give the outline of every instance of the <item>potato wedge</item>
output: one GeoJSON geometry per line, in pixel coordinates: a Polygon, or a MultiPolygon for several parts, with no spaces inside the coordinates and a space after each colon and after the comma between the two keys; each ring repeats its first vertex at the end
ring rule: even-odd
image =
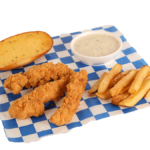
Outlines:
{"type": "Polygon", "coordinates": [[[150,67],[148,66],[144,66],[140,68],[133,81],[128,91],[129,93],[133,94],[137,92],[141,86],[148,73],[150,69],[150,67]]]}
{"type": "Polygon", "coordinates": [[[102,94],[97,92],[98,93],[95,93],[97,97],[98,97],[102,99],[106,100],[112,97],[110,93],[110,89],[107,89],[105,93],[102,94]]]}
{"type": "Polygon", "coordinates": [[[98,89],[99,85],[104,78],[107,74],[108,73],[104,72],[97,82],[96,82],[88,92],[90,94],[91,94],[95,93],[98,89]]]}
{"type": "Polygon", "coordinates": [[[116,76],[110,81],[109,88],[111,88],[120,80],[130,72],[130,70],[120,73],[116,76]]]}
{"type": "Polygon", "coordinates": [[[111,92],[112,97],[115,96],[117,96],[119,93],[120,95],[120,93],[123,89],[124,88],[128,86],[134,79],[138,71],[139,70],[134,69],[136,70],[132,70],[124,77],[118,82],[117,83],[114,87],[110,89],[110,94],[111,92]]]}
{"type": "Polygon", "coordinates": [[[118,105],[122,106],[131,107],[133,106],[141,100],[150,88],[150,79],[146,79],[148,80],[144,80],[144,83],[143,81],[142,85],[138,91],[139,92],[134,93],[136,94],[131,94],[130,96],[119,103],[118,105]]]}
{"type": "Polygon", "coordinates": [[[112,102],[111,103],[115,105],[118,105],[119,103],[120,102],[126,98],[130,96],[130,93],[126,92],[125,93],[117,95],[117,96],[112,97],[112,102]]]}
{"type": "Polygon", "coordinates": [[[109,85],[111,80],[118,74],[120,73],[122,69],[122,65],[118,64],[116,64],[109,72],[104,78],[100,84],[98,89],[98,93],[105,93],[108,88],[109,85]]]}

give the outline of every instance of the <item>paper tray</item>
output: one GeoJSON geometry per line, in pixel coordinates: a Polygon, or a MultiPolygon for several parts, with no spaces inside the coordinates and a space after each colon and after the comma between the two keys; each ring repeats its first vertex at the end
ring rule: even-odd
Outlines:
{"type": "MultiPolygon", "coordinates": [[[[145,99],[141,99],[134,107],[128,108],[117,106],[111,104],[111,100],[106,100],[98,99],[95,95],[89,98],[88,91],[91,87],[99,78],[103,72],[108,72],[116,63],[123,64],[123,71],[134,69],[138,69],[142,66],[147,64],[139,55],[134,48],[130,46],[126,39],[118,29],[114,26],[103,26],[101,27],[93,28],[92,30],[105,30],[113,33],[117,35],[122,39],[123,43],[123,47],[121,52],[119,56],[113,61],[109,63],[99,66],[89,66],[82,63],[73,55],[70,49],[70,43],[73,38],[77,35],[81,33],[81,32],[75,32],[73,33],[60,35],[60,36],[53,37],[54,44],[50,52],[49,52],[40,58],[28,65],[19,69],[12,70],[8,71],[0,71],[0,118],[2,121],[6,135],[9,141],[14,142],[29,142],[37,140],[44,136],[49,135],[57,134],[67,132],[76,127],[79,127],[84,125],[91,121],[97,120],[119,114],[124,114],[130,112],[149,106],[150,98],[145,99]],[[24,72],[33,66],[42,63],[51,62],[51,61],[55,64],[61,62],[68,65],[68,66],[76,71],[80,71],[82,69],[86,69],[88,72],[88,82],[84,93],[83,94],[77,113],[73,117],[72,121],[65,125],[61,126],[57,126],[49,122],[50,117],[57,109],[61,104],[62,98],[60,101],[54,102],[52,101],[45,104],[45,112],[42,116],[38,117],[33,117],[23,120],[11,118],[8,113],[8,109],[14,100],[32,91],[32,88],[28,89],[24,88],[20,93],[16,95],[12,94],[12,92],[7,89],[3,89],[3,84],[6,78],[12,74],[17,73],[21,71],[24,72]]],[[[91,31],[89,30],[84,30],[82,32],[91,31]]]]}

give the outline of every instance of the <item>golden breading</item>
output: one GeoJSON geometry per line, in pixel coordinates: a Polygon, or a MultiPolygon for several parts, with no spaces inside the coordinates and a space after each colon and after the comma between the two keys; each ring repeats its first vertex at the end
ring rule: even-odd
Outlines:
{"type": "Polygon", "coordinates": [[[50,71],[49,72],[50,68],[51,68],[55,66],[52,62],[50,63],[44,63],[41,65],[36,65],[34,66],[24,73],[24,76],[26,76],[28,80],[28,83],[26,85],[27,88],[30,88],[32,85],[32,87],[36,87],[40,85],[44,85],[44,84],[49,82],[52,79],[51,76],[52,75],[50,71]]]}
{"type": "Polygon", "coordinates": [[[32,116],[36,116],[36,117],[43,114],[44,110],[44,104],[42,103],[46,103],[51,100],[55,100],[61,97],[66,90],[66,85],[68,84],[69,80],[69,76],[65,76],[67,77],[64,77],[59,80],[58,80],[51,82],[47,83],[44,85],[42,85],[34,89],[33,91],[14,101],[11,106],[10,106],[8,111],[10,115],[12,118],[16,118],[25,119],[32,116]]]}
{"type": "Polygon", "coordinates": [[[49,63],[43,63],[45,64],[35,66],[31,68],[26,72],[23,74],[28,78],[28,82],[26,86],[28,88],[30,88],[30,86],[35,87],[40,86],[38,85],[43,85],[51,80],[51,79],[56,80],[57,80],[63,77],[63,76],[70,75],[71,75],[75,72],[66,65],[62,63],[59,63],[55,65],[51,62],[49,63]]]}
{"type": "Polygon", "coordinates": [[[13,94],[19,94],[19,93],[22,89],[27,83],[28,81],[27,77],[23,76],[21,71],[20,73],[14,74],[10,76],[5,80],[4,84],[4,88],[7,88],[13,92],[13,94]]]}
{"type": "Polygon", "coordinates": [[[70,82],[67,86],[67,93],[65,98],[63,99],[62,104],[59,109],[58,108],[54,114],[53,114],[49,120],[51,122],[59,126],[67,123],[70,122],[73,116],[76,112],[78,108],[80,101],[81,98],[86,86],[87,82],[87,71],[83,70],[81,70],[81,71],[74,74],[70,77],[70,82]]]}
{"type": "Polygon", "coordinates": [[[9,83],[10,84],[11,84],[11,88],[8,88],[12,91],[12,89],[16,89],[17,88],[17,92],[13,92],[15,94],[20,92],[18,87],[15,86],[18,86],[18,83],[20,87],[20,91],[24,86],[28,87],[26,88],[35,87],[46,84],[47,83],[52,79],[55,80],[62,79],[60,78],[67,76],[67,75],[71,75],[75,72],[66,65],[62,63],[59,63],[55,65],[51,62],[49,63],[43,63],[42,65],[38,65],[34,66],[28,70],[28,71],[23,74],[25,75],[15,74],[15,80],[13,79],[14,77],[14,75],[12,75],[6,79],[4,84],[6,88],[10,87],[9,83]],[[13,80],[13,84],[10,83],[12,82],[11,77],[13,80]],[[16,80],[19,79],[19,81],[16,80]]]}

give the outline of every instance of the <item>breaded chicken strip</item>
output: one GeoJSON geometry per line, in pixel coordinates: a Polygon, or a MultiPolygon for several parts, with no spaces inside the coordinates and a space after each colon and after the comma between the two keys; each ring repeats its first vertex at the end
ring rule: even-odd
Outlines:
{"type": "Polygon", "coordinates": [[[52,74],[50,70],[52,68],[56,66],[51,62],[52,63],[44,63],[41,65],[36,65],[32,67],[27,71],[24,74],[24,76],[26,76],[28,80],[28,83],[26,85],[27,88],[30,88],[32,85],[32,87],[36,87],[40,85],[44,85],[44,84],[49,82],[52,78],[51,79],[52,74]]]}
{"type": "Polygon", "coordinates": [[[51,79],[56,80],[60,79],[65,76],[70,75],[71,75],[75,72],[66,65],[62,63],[59,63],[55,65],[51,62],[49,63],[43,63],[42,65],[38,65],[34,66],[31,68],[26,72],[25,72],[23,76],[22,73],[17,74],[9,76],[5,81],[4,83],[4,87],[7,88],[13,92],[13,94],[18,94],[23,87],[26,86],[27,88],[40,86],[40,85],[44,85],[44,84],[49,82],[51,79]]]}
{"type": "Polygon", "coordinates": [[[51,122],[59,126],[62,125],[63,125],[71,121],[73,116],[77,111],[80,101],[81,98],[86,86],[88,78],[87,77],[87,71],[83,70],[79,71],[81,72],[74,73],[71,77],[70,75],[70,82],[67,86],[67,93],[65,98],[63,99],[62,104],[59,109],[57,109],[55,113],[51,117],[49,120],[51,122]]]}
{"type": "Polygon", "coordinates": [[[14,101],[10,107],[9,108],[8,112],[12,118],[16,118],[25,119],[32,116],[37,116],[35,117],[42,115],[44,112],[44,103],[46,103],[51,100],[55,100],[61,97],[66,90],[66,85],[68,84],[69,80],[69,76],[65,76],[67,77],[63,77],[59,80],[54,81],[47,83],[36,88],[31,92],[24,96],[14,101]]]}
{"type": "Polygon", "coordinates": [[[22,88],[26,85],[28,81],[27,77],[22,75],[22,72],[16,74],[14,74],[10,76],[5,80],[4,84],[4,88],[8,88],[10,90],[15,94],[19,94],[20,90],[22,90],[22,88]]]}
{"type": "Polygon", "coordinates": [[[51,80],[51,79],[56,80],[60,79],[64,76],[69,75],[71,75],[75,72],[66,65],[62,63],[59,63],[55,65],[51,62],[49,63],[44,63],[41,65],[37,65],[31,68],[26,72],[25,71],[24,76],[26,76],[28,80],[28,82],[26,86],[28,88],[30,88],[30,86],[35,87],[40,86],[38,85],[43,85],[51,80]]]}

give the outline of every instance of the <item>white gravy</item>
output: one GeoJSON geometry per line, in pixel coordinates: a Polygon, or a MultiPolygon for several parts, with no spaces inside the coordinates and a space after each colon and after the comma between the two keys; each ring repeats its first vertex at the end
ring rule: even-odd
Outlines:
{"type": "Polygon", "coordinates": [[[76,41],[75,42],[73,46],[75,51],[76,51],[80,54],[87,56],[96,57],[105,56],[110,54],[116,51],[119,47],[120,46],[118,42],[114,37],[104,34],[94,34],[90,35],[84,36],[80,38],[76,41]]]}

